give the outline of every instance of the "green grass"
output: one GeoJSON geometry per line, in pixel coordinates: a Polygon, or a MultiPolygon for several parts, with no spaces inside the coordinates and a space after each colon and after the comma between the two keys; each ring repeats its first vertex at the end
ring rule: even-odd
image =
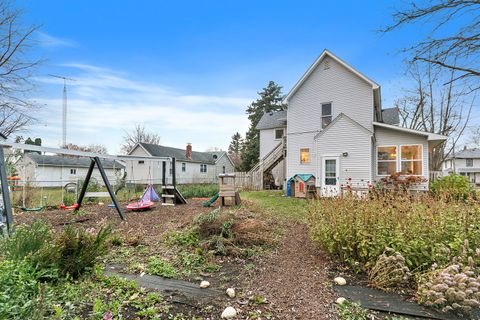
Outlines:
{"type": "Polygon", "coordinates": [[[309,200],[285,197],[283,191],[254,191],[252,192],[242,192],[241,195],[242,200],[250,200],[263,211],[276,216],[288,219],[293,219],[301,221],[306,221],[308,209],[309,200]]]}

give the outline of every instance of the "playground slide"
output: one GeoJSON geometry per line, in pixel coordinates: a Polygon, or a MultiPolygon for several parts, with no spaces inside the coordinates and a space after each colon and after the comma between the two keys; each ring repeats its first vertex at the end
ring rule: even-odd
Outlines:
{"type": "Polygon", "coordinates": [[[218,199],[219,195],[219,193],[216,193],[210,200],[203,202],[203,206],[205,207],[209,207],[218,199]]]}

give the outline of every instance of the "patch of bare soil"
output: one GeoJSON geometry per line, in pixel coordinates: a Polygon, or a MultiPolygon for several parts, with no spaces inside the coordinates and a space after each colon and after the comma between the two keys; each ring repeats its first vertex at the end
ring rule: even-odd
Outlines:
{"type": "MultiPolygon", "coordinates": [[[[324,319],[336,319],[334,305],[334,295],[330,287],[331,279],[327,273],[330,267],[328,258],[319,249],[314,246],[309,238],[307,225],[299,223],[294,223],[286,228],[282,243],[276,252],[262,259],[250,275],[247,274],[246,284],[252,295],[265,298],[265,304],[259,304],[249,312],[254,313],[260,310],[262,314],[271,314],[273,319],[313,319],[317,320],[324,319]]],[[[261,302],[260,297],[256,301],[261,302]]]]}

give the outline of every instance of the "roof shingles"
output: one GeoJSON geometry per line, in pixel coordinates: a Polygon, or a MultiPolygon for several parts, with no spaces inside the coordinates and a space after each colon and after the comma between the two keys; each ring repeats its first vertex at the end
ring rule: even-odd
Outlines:
{"type": "Polygon", "coordinates": [[[177,161],[182,161],[199,162],[207,164],[215,164],[215,160],[214,156],[215,154],[219,159],[221,155],[226,151],[212,152],[204,152],[192,151],[191,159],[187,159],[185,149],[182,149],[164,146],[144,143],[139,143],[151,156],[158,157],[175,157],[177,161]]]}

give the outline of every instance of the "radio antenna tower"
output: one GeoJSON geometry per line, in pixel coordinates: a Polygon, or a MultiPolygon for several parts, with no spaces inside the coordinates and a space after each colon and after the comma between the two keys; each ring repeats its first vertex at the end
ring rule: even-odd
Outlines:
{"type": "Polygon", "coordinates": [[[67,85],[66,87],[67,80],[70,81],[76,81],[75,79],[69,78],[64,76],[49,74],[49,76],[57,78],[62,79],[64,83],[63,92],[63,96],[62,123],[62,147],[66,147],[67,143],[66,141],[67,133],[67,85]]]}

